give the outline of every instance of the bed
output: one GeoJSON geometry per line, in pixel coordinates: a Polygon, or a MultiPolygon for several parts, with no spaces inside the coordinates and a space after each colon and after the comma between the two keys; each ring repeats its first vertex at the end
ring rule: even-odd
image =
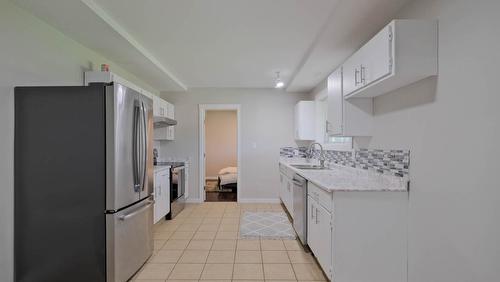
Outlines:
{"type": "Polygon", "coordinates": [[[238,174],[237,167],[226,167],[219,171],[218,178],[218,183],[219,191],[227,191],[236,192],[237,188],[237,182],[238,174]]]}

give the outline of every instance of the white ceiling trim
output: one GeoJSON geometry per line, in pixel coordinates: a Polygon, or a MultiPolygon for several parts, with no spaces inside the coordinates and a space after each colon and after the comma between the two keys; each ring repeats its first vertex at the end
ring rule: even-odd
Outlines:
{"type": "Polygon", "coordinates": [[[127,41],[152,63],[158,68],[181,88],[185,91],[187,90],[187,86],[183,83],[169,70],[162,64],[144,47],[132,36],[118,23],[105,11],[97,4],[92,0],[80,0],[88,7],[99,17],[114,30],[127,41]]]}

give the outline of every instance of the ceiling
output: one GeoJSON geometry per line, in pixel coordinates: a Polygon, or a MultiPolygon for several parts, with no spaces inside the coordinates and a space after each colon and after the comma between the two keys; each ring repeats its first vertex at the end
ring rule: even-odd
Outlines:
{"type": "Polygon", "coordinates": [[[309,91],[330,73],[358,47],[385,25],[408,0],[206,0],[43,0],[15,0],[18,4],[84,45],[102,54],[161,91],[180,91],[195,87],[224,87],[269,88],[274,86],[275,71],[279,71],[288,91],[309,91]]]}

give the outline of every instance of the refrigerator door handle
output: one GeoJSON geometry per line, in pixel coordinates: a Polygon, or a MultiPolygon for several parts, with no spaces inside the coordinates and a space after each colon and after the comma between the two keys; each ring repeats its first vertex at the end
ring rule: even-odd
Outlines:
{"type": "Polygon", "coordinates": [[[142,126],[142,102],[139,101],[138,122],[138,128],[139,128],[137,137],[139,146],[138,147],[138,160],[137,158],[138,167],[137,171],[138,177],[138,191],[142,190],[142,162],[143,148],[142,150],[143,144],[143,140],[142,133],[143,135],[142,126]]]}
{"type": "Polygon", "coordinates": [[[133,146],[132,150],[133,168],[133,174],[134,190],[135,192],[139,192],[140,187],[139,174],[139,162],[140,158],[139,153],[139,141],[140,143],[139,135],[140,133],[139,128],[140,108],[137,102],[134,106],[133,127],[133,146]]]}
{"type": "Polygon", "coordinates": [[[145,211],[151,207],[155,202],[154,200],[150,200],[148,204],[144,206],[139,209],[127,214],[119,216],[119,219],[124,221],[137,215],[145,211]]]}
{"type": "Polygon", "coordinates": [[[141,143],[142,143],[141,170],[141,188],[143,192],[145,188],[146,171],[147,165],[147,134],[146,113],[146,108],[143,101],[142,101],[141,106],[141,135],[142,139],[141,143]]]}

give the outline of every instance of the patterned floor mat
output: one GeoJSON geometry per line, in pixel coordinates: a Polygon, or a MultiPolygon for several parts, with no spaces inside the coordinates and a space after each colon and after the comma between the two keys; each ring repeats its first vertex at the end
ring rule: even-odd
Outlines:
{"type": "Polygon", "coordinates": [[[295,233],[291,224],[288,218],[284,212],[252,212],[248,211],[243,214],[240,226],[240,238],[245,239],[296,239],[295,233]]]}

